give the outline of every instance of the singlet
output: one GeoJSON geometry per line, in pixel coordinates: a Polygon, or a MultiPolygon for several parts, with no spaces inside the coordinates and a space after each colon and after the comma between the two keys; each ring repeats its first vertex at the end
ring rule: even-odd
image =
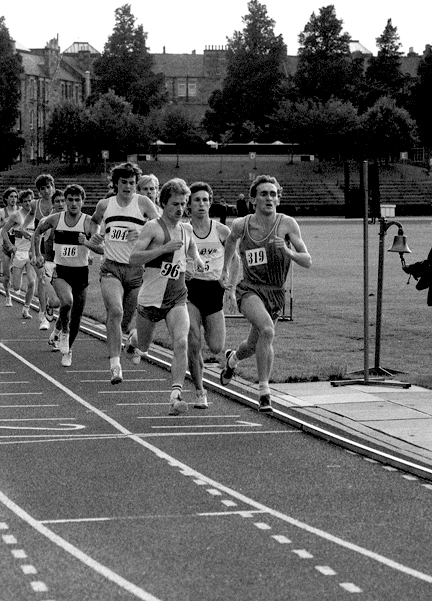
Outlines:
{"type": "Polygon", "coordinates": [[[243,280],[258,286],[267,286],[278,288],[283,288],[287,277],[291,261],[282,251],[276,248],[274,244],[270,242],[273,236],[277,234],[278,228],[283,215],[279,213],[274,225],[268,234],[264,239],[258,240],[252,239],[249,233],[249,224],[252,214],[245,218],[244,232],[239,244],[239,248],[243,269],[243,280]]]}
{"type": "MultiPolygon", "coordinates": [[[[142,306],[162,308],[166,305],[172,304],[175,300],[183,295],[186,289],[185,282],[186,260],[187,251],[191,238],[181,222],[180,224],[183,244],[181,248],[173,252],[161,255],[146,264],[144,273],[143,282],[138,295],[138,304],[142,306]]],[[[171,240],[166,224],[161,218],[157,220],[164,233],[164,245],[171,240]]]]}
{"type": "Polygon", "coordinates": [[[35,229],[36,229],[40,221],[44,218],[51,214],[52,209],[51,208],[45,216],[42,212],[40,205],[41,201],[39,198],[36,202],[36,207],[34,215],[34,224],[35,229]]]}
{"type": "MultiPolygon", "coordinates": [[[[15,238],[16,230],[15,228],[11,228],[8,232],[9,240],[10,238],[10,243],[15,246],[15,238]]],[[[14,211],[9,213],[7,206],[2,209],[3,213],[4,223],[5,224],[10,216],[16,212],[14,211]]],[[[0,235],[3,228],[3,225],[1,229],[0,227],[0,235]]]]}
{"type": "Polygon", "coordinates": [[[78,221],[74,226],[70,227],[66,224],[65,220],[66,212],[59,212],[59,220],[54,232],[54,248],[55,256],[54,260],[56,265],[60,265],[68,267],[81,267],[88,266],[89,249],[85,246],[78,243],[78,237],[79,233],[85,233],[85,224],[86,214],[81,214],[78,221]]]}
{"type": "MultiPolygon", "coordinates": [[[[17,252],[21,252],[28,253],[30,249],[31,243],[30,239],[27,239],[23,234],[22,230],[18,229],[15,229],[15,245],[17,252]]],[[[34,219],[26,226],[26,230],[31,236],[34,232],[35,228],[34,223],[34,219]]],[[[19,218],[22,224],[24,220],[27,215],[23,215],[20,210],[19,214],[19,218]]]]}
{"type": "Polygon", "coordinates": [[[208,280],[218,280],[220,277],[224,261],[224,246],[218,235],[216,222],[214,220],[210,220],[210,230],[206,237],[200,237],[193,231],[193,238],[197,246],[200,257],[205,264],[204,272],[195,272],[194,279],[210,281],[208,280]]]}
{"type": "Polygon", "coordinates": [[[110,197],[104,214],[105,236],[105,245],[104,254],[105,258],[123,264],[128,264],[130,255],[135,242],[126,240],[128,228],[136,229],[139,234],[146,220],[139,207],[138,199],[139,195],[134,193],[130,202],[127,206],[123,207],[118,204],[116,196],[110,197]]]}

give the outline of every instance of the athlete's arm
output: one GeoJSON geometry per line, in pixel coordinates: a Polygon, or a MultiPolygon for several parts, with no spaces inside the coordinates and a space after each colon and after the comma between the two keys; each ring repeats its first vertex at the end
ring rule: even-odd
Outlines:
{"type": "Polygon", "coordinates": [[[5,246],[8,251],[11,251],[15,249],[15,247],[10,240],[9,233],[8,233],[14,226],[18,225],[17,219],[15,214],[11,214],[4,224],[1,233],[5,246]]]}
{"type": "Polygon", "coordinates": [[[38,200],[32,200],[30,204],[30,208],[29,212],[24,219],[22,223],[20,228],[21,230],[25,230],[30,225],[34,218],[36,211],[37,204],[38,200]]]}
{"type": "Polygon", "coordinates": [[[312,263],[311,257],[303,240],[298,223],[292,218],[285,215],[279,227],[279,236],[274,236],[273,241],[276,247],[279,248],[296,263],[300,266],[308,269],[312,263]],[[287,238],[291,243],[291,247],[286,244],[287,238]]]}
{"type": "Polygon", "coordinates": [[[149,220],[156,219],[160,216],[155,204],[147,197],[140,194],[138,200],[140,209],[144,216],[146,216],[149,220]]]}
{"type": "Polygon", "coordinates": [[[31,244],[31,250],[34,261],[37,267],[42,267],[43,263],[43,258],[40,251],[40,241],[42,234],[52,228],[55,228],[57,225],[60,217],[60,213],[56,213],[48,216],[41,220],[38,225],[32,237],[31,244]]]}

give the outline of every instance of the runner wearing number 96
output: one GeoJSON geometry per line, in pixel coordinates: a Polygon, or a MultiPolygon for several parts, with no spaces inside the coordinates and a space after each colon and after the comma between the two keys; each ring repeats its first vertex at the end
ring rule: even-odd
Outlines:
{"type": "Polygon", "coordinates": [[[285,283],[292,260],[304,269],[311,267],[311,259],[301,235],[300,229],[296,220],[287,215],[277,213],[276,209],[280,202],[281,187],[275,178],[267,175],[261,175],[254,180],[250,189],[251,202],[255,210],[254,214],[236,219],[233,223],[231,232],[226,242],[224,262],[221,278],[224,283],[228,281],[231,260],[238,245],[243,268],[243,279],[237,284],[236,295],[239,309],[251,325],[248,338],[239,344],[237,350],[226,350],[226,363],[220,377],[222,385],[228,385],[234,374],[235,368],[239,361],[255,355],[257,366],[259,385],[259,410],[263,412],[271,412],[271,404],[269,382],[274,358],[273,343],[276,322],[283,309],[285,301],[285,283]]]}
{"type": "Polygon", "coordinates": [[[132,333],[127,343],[126,352],[133,356],[133,349],[138,347],[141,352],[147,352],[152,341],[156,324],[164,318],[173,343],[173,356],[171,369],[172,385],[169,415],[178,415],[188,410],[188,405],[181,397],[187,366],[188,335],[190,322],[187,307],[187,289],[185,283],[185,277],[187,258],[191,258],[197,269],[204,269],[205,265],[199,255],[193,236],[191,225],[182,221],[190,191],[183,179],[176,178],[167,182],[161,189],[160,202],[163,212],[160,218],[151,220],[145,224],[133,249],[130,258],[131,265],[145,265],[143,283],[138,295],[137,320],[137,332],[132,333]]]}

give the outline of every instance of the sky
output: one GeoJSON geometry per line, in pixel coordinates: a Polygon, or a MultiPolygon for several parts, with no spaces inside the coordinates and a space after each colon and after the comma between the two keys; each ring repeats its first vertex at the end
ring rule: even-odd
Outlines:
{"type": "MultiPolygon", "coordinates": [[[[115,25],[115,10],[126,3],[130,4],[132,13],[148,34],[148,45],[151,53],[162,53],[164,46],[167,53],[190,53],[195,50],[197,54],[202,54],[205,48],[223,46],[236,30],[242,30],[244,26],[242,19],[248,13],[247,0],[141,0],[137,1],[109,0],[96,1],[88,0],[76,0],[66,3],[56,0],[25,0],[9,2],[0,0],[0,16],[4,16],[11,37],[27,48],[43,48],[50,39],[58,36],[61,50],[65,50],[75,41],[88,42],[101,53],[115,25]]],[[[343,21],[343,31],[348,32],[353,40],[358,40],[376,56],[377,51],[376,40],[382,33],[389,18],[397,29],[404,55],[412,48],[421,55],[427,43],[432,44],[432,2],[428,0],[412,0],[406,3],[395,0],[333,0],[337,18],[343,21]]],[[[310,19],[312,13],[319,14],[319,9],[331,3],[308,0],[294,1],[284,0],[261,0],[267,8],[268,16],[275,21],[275,34],[282,34],[290,56],[298,53],[298,36],[310,19]]]]}

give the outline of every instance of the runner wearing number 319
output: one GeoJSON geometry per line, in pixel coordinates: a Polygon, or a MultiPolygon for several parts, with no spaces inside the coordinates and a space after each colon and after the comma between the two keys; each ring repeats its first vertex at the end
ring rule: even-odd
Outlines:
{"type": "Polygon", "coordinates": [[[241,343],[236,350],[226,350],[226,365],[221,373],[221,382],[225,387],[231,381],[236,365],[242,360],[256,355],[259,386],[259,411],[271,412],[271,404],[269,384],[274,355],[273,346],[276,320],[281,313],[285,302],[285,284],[291,261],[305,268],[311,267],[311,257],[302,238],[298,224],[292,217],[275,212],[280,200],[281,188],[276,179],[267,175],[261,175],[254,180],[250,189],[251,202],[255,209],[255,213],[235,220],[225,246],[224,266],[221,277],[222,282],[228,283],[231,260],[238,244],[243,268],[243,278],[236,287],[236,296],[239,309],[251,325],[248,338],[241,343]]]}

